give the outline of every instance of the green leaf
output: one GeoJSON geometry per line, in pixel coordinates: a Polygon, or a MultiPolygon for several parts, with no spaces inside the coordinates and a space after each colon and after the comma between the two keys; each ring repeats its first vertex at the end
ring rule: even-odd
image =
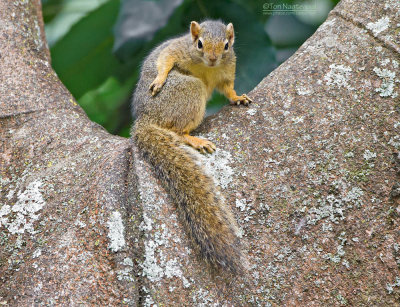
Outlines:
{"type": "Polygon", "coordinates": [[[143,43],[151,40],[156,32],[161,28],[165,27],[168,20],[176,8],[182,4],[183,0],[170,0],[148,1],[138,0],[134,1],[130,0],[123,0],[117,22],[115,28],[115,37],[114,52],[121,58],[126,60],[135,50],[140,48],[143,43]]]}
{"type": "Polygon", "coordinates": [[[42,9],[44,22],[47,23],[51,21],[54,18],[54,16],[55,18],[62,8],[62,4],[63,0],[42,0],[42,9]]]}
{"type": "Polygon", "coordinates": [[[130,110],[125,107],[130,105],[129,104],[130,99],[135,76],[134,76],[122,83],[114,77],[109,78],[99,87],[84,94],[78,101],[89,117],[92,120],[98,123],[107,129],[110,133],[117,134],[121,134],[121,131],[126,131],[125,127],[129,127],[131,121],[130,110]]]}
{"type": "Polygon", "coordinates": [[[90,89],[96,88],[106,80],[111,75],[118,71],[122,65],[112,53],[113,38],[112,29],[117,17],[119,6],[119,0],[110,0],[94,11],[91,12],[72,27],[68,33],[51,48],[52,60],[52,64],[61,80],[74,96],[77,100],[86,92],[90,89]]]}
{"type": "Polygon", "coordinates": [[[110,0],[84,0],[86,1],[78,0],[50,0],[44,2],[43,12],[46,24],[45,27],[47,41],[49,46],[53,46],[56,42],[68,32],[72,26],[89,13],[97,8],[101,5],[110,0]]]}

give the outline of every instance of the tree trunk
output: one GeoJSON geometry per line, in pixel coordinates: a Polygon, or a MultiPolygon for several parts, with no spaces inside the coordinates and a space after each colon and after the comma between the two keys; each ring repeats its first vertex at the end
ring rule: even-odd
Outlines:
{"type": "Polygon", "coordinates": [[[399,304],[400,295],[400,198],[399,117],[400,6],[397,1],[343,0],[330,14],[327,20],[293,56],[268,76],[249,94],[255,101],[249,108],[227,106],[219,113],[206,119],[198,133],[214,142],[218,148],[215,154],[203,158],[204,163],[216,178],[241,227],[245,252],[250,260],[247,275],[228,280],[223,276],[212,276],[192,252],[174,205],[153,175],[151,167],[143,161],[130,140],[110,135],[100,126],[90,121],[51,69],[48,49],[45,40],[39,0],[14,1],[0,0],[0,188],[0,304],[20,306],[36,304],[165,305],[221,305],[386,306],[399,304]]]}

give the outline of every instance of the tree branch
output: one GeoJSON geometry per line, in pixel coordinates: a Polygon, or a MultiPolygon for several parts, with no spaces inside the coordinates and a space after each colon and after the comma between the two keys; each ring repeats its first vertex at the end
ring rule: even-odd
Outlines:
{"type": "Polygon", "coordinates": [[[1,301],[11,305],[100,303],[106,305],[126,304],[191,305],[207,304],[236,305],[395,305],[400,292],[399,203],[395,190],[398,185],[399,115],[399,38],[400,8],[396,1],[341,1],[318,30],[292,57],[268,76],[249,94],[256,102],[249,108],[225,107],[222,111],[206,120],[198,132],[218,145],[217,153],[202,159],[216,178],[242,229],[245,247],[250,263],[249,274],[227,282],[222,276],[211,276],[192,253],[173,205],[152,174],[152,170],[128,140],[110,135],[89,120],[50,68],[38,1],[0,1],[0,100],[1,164],[0,251],[1,301]]]}

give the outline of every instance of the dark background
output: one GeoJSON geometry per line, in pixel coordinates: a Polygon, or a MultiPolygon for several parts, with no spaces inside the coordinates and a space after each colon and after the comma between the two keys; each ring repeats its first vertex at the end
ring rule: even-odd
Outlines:
{"type": "MultiPolygon", "coordinates": [[[[139,74],[141,62],[152,48],[168,38],[187,32],[191,20],[201,21],[207,18],[217,19],[234,24],[236,38],[234,47],[238,58],[237,67],[236,88],[239,94],[250,91],[259,81],[296,51],[305,40],[313,34],[339,0],[280,1],[212,0],[189,1],[185,0],[121,0],[42,0],[47,39],[51,49],[52,64],[58,75],[91,119],[105,127],[110,133],[129,137],[129,130],[132,120],[130,112],[130,98],[139,74]]],[[[216,93],[206,109],[208,114],[215,112],[227,103],[227,99],[216,93]]]]}

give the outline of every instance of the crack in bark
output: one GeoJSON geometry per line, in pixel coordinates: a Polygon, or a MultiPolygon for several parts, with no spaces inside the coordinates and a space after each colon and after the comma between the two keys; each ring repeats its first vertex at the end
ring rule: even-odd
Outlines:
{"type": "Polygon", "coordinates": [[[374,35],[372,31],[366,27],[366,26],[362,21],[357,18],[352,18],[354,17],[350,15],[345,12],[336,10],[334,10],[328,15],[336,16],[354,25],[355,26],[367,31],[368,34],[378,42],[386,48],[390,50],[394,53],[395,53],[398,58],[400,58],[400,47],[385,38],[378,35],[374,35]]]}

